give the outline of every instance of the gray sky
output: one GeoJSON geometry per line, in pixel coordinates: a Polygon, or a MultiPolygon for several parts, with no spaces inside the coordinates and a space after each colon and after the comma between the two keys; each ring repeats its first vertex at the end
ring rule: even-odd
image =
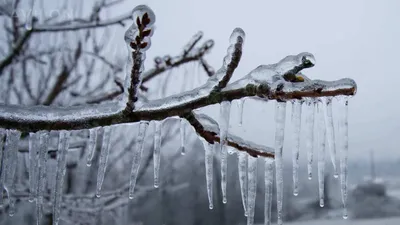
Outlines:
{"type": "MultiPolygon", "coordinates": [[[[399,137],[396,131],[400,130],[399,107],[393,100],[400,92],[397,88],[400,32],[400,1],[393,0],[371,1],[363,0],[341,1],[253,1],[203,0],[199,1],[177,0],[149,0],[145,1],[129,1],[125,5],[117,7],[108,15],[112,16],[123,13],[139,4],[148,4],[155,12],[157,17],[155,34],[152,38],[152,45],[147,55],[148,59],[167,54],[175,55],[181,52],[183,46],[193,34],[200,30],[205,33],[205,37],[214,39],[216,44],[211,54],[206,57],[211,65],[216,69],[220,67],[229,42],[229,37],[234,27],[240,27],[247,33],[242,60],[234,75],[233,80],[240,78],[259,65],[275,63],[287,55],[306,51],[315,55],[317,62],[315,67],[303,72],[312,79],[334,80],[345,77],[353,78],[358,83],[358,93],[349,103],[350,160],[356,160],[360,157],[367,157],[370,149],[375,149],[377,158],[394,159],[400,157],[397,141],[399,137]]],[[[275,103],[263,104],[250,100],[246,102],[244,114],[244,128],[237,125],[236,105],[232,106],[231,131],[255,142],[269,146],[273,145],[275,125],[273,121],[275,103]]],[[[123,39],[123,31],[118,29],[108,37],[112,42],[110,49],[119,49],[126,54],[123,39]]],[[[218,119],[218,107],[209,107],[205,111],[218,119]]],[[[290,129],[287,129],[286,146],[290,147],[290,129]]],[[[285,155],[290,156],[290,148],[286,148],[285,155]]],[[[152,65],[152,60],[148,60],[147,69],[152,65]]],[[[305,159],[305,150],[302,150],[301,158],[305,159]]]]}

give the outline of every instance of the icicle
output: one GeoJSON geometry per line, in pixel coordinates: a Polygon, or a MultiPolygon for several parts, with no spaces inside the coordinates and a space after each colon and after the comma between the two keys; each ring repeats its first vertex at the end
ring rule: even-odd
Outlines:
{"type": "Polygon", "coordinates": [[[9,203],[9,216],[13,216],[15,212],[15,199],[14,195],[15,187],[15,173],[18,161],[17,155],[18,149],[18,144],[21,136],[21,132],[16,130],[6,130],[6,138],[4,147],[4,151],[6,156],[5,160],[6,172],[6,178],[4,184],[4,188],[7,192],[9,203]]]}
{"type": "Polygon", "coordinates": [[[241,126],[243,125],[243,109],[245,100],[246,99],[242,98],[238,100],[237,101],[238,110],[239,126],[241,126]]]}
{"type": "Polygon", "coordinates": [[[265,186],[265,196],[264,215],[264,225],[270,225],[272,220],[271,215],[273,187],[273,169],[274,163],[273,165],[273,160],[268,158],[265,158],[265,172],[264,176],[265,186]]]}
{"type": "Polygon", "coordinates": [[[318,123],[319,128],[318,135],[318,144],[319,142],[318,149],[318,173],[319,193],[320,207],[324,207],[324,188],[325,168],[325,150],[326,132],[326,128],[324,118],[324,114],[322,105],[317,105],[318,109],[319,125],[318,123]]]}
{"type": "Polygon", "coordinates": [[[139,124],[139,129],[136,144],[133,155],[132,167],[130,177],[129,200],[134,198],[134,190],[136,183],[138,173],[140,165],[142,154],[144,143],[145,134],[149,124],[147,121],[141,121],[139,124]]]}
{"type": "Polygon", "coordinates": [[[223,204],[227,203],[226,189],[227,179],[227,150],[226,145],[227,141],[227,137],[229,125],[230,112],[231,104],[229,101],[222,101],[220,107],[220,119],[219,123],[220,129],[220,141],[221,163],[221,185],[223,200],[223,204]]]}
{"type": "Polygon", "coordinates": [[[254,223],[255,205],[257,190],[257,158],[253,157],[248,157],[248,192],[247,213],[248,213],[247,220],[247,225],[253,225],[254,223]]]}
{"type": "Polygon", "coordinates": [[[46,178],[45,173],[48,154],[47,152],[48,148],[49,140],[49,132],[47,131],[42,131],[39,133],[40,137],[40,147],[39,152],[38,167],[37,196],[36,203],[36,207],[37,225],[41,224],[43,209],[43,203],[46,180],[46,178]]]}
{"type": "Polygon", "coordinates": [[[216,144],[214,145],[211,144],[202,138],[201,139],[201,140],[204,146],[205,152],[205,164],[206,182],[207,192],[209,204],[209,209],[213,209],[213,161],[214,155],[213,151],[214,151],[213,147],[217,146],[216,144]]]}
{"type": "Polygon", "coordinates": [[[159,187],[159,180],[160,160],[161,155],[160,151],[161,149],[162,135],[162,122],[160,121],[156,121],[155,124],[154,144],[154,151],[153,155],[154,165],[154,187],[157,188],[159,187]]]}
{"type": "Polygon", "coordinates": [[[63,186],[64,181],[64,177],[66,170],[66,156],[69,146],[69,144],[70,132],[64,130],[59,132],[59,139],[57,155],[56,181],[53,193],[53,202],[54,200],[53,207],[53,225],[57,225],[59,222],[60,214],[60,210],[62,198],[63,186]]]}
{"type": "Polygon", "coordinates": [[[182,117],[180,120],[180,145],[181,145],[180,147],[181,155],[185,155],[186,152],[185,147],[185,134],[186,136],[185,129],[185,121],[182,117]]]}
{"type": "Polygon", "coordinates": [[[307,109],[308,107],[306,118],[306,141],[307,157],[307,161],[308,179],[311,180],[312,178],[312,165],[313,161],[314,135],[314,120],[316,107],[316,103],[313,99],[307,101],[307,109]]]}
{"type": "Polygon", "coordinates": [[[40,136],[38,132],[36,133],[30,133],[29,144],[29,154],[30,166],[29,175],[30,189],[29,202],[33,202],[36,196],[37,192],[37,188],[36,186],[38,177],[37,168],[38,161],[37,158],[39,153],[38,151],[40,147],[40,136]]]}
{"type": "Polygon", "coordinates": [[[104,127],[104,130],[102,143],[100,155],[99,165],[97,177],[96,193],[96,197],[100,197],[101,193],[101,190],[104,179],[109,153],[111,135],[112,131],[112,127],[110,126],[106,126],[108,127],[104,127]]]}
{"type": "Polygon", "coordinates": [[[336,151],[336,145],[335,138],[334,125],[332,113],[332,97],[327,97],[326,99],[325,97],[325,102],[324,107],[325,105],[324,116],[324,120],[325,118],[327,144],[329,149],[330,155],[331,160],[333,165],[334,175],[335,178],[338,178],[338,174],[337,165],[336,160],[337,162],[336,151]]]}
{"type": "Polygon", "coordinates": [[[343,108],[342,117],[340,121],[340,131],[341,131],[340,135],[341,141],[340,140],[341,145],[340,168],[341,172],[340,176],[341,190],[343,205],[343,218],[346,219],[348,218],[347,207],[347,181],[348,173],[347,169],[348,151],[349,146],[348,145],[348,97],[344,97],[344,104],[343,108]]]}
{"type": "Polygon", "coordinates": [[[276,105],[275,119],[276,123],[275,140],[275,155],[276,177],[277,203],[278,221],[278,225],[283,225],[283,211],[282,213],[283,207],[283,161],[282,157],[284,140],[285,127],[286,115],[286,102],[277,102],[276,105]]]}
{"type": "Polygon", "coordinates": [[[5,180],[5,175],[6,171],[5,168],[5,164],[6,160],[4,160],[5,156],[3,153],[4,142],[6,134],[6,130],[0,128],[0,160],[1,164],[0,177],[0,207],[3,207],[3,187],[5,180]]]}
{"type": "Polygon", "coordinates": [[[241,193],[242,201],[244,209],[244,215],[246,216],[248,215],[247,210],[247,202],[248,182],[247,184],[248,178],[248,156],[247,152],[239,152],[238,155],[238,170],[239,178],[241,193]]]}
{"type": "Polygon", "coordinates": [[[89,136],[88,145],[87,150],[88,148],[87,162],[87,166],[90,167],[92,163],[92,161],[96,147],[97,140],[97,136],[98,130],[100,128],[91,128],[93,129],[89,129],[89,136]]]}
{"type": "Polygon", "coordinates": [[[299,160],[300,140],[301,122],[302,106],[302,102],[300,99],[299,101],[295,101],[292,105],[292,115],[293,133],[294,131],[293,137],[293,141],[294,145],[292,151],[293,173],[293,192],[294,196],[298,196],[298,180],[299,160]]]}

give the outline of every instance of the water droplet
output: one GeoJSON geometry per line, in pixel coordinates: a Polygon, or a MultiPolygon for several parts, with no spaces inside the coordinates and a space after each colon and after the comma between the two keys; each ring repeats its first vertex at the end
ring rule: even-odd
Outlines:
{"type": "Polygon", "coordinates": [[[135,197],[133,195],[129,195],[129,199],[133,200],[132,199],[135,197]]]}
{"type": "Polygon", "coordinates": [[[335,180],[336,179],[340,176],[336,173],[334,175],[335,180]]]}
{"type": "Polygon", "coordinates": [[[91,162],[87,162],[86,166],[87,164],[87,167],[91,167],[91,162]]]}
{"type": "Polygon", "coordinates": [[[96,193],[96,197],[99,198],[101,197],[101,194],[100,193],[96,193]]]}
{"type": "Polygon", "coordinates": [[[320,202],[320,207],[324,207],[324,202],[320,202]]]}
{"type": "Polygon", "coordinates": [[[209,204],[209,209],[213,209],[213,204],[209,204]]]}
{"type": "Polygon", "coordinates": [[[294,196],[298,196],[299,192],[298,194],[298,191],[294,191],[293,194],[294,196]]]}
{"type": "Polygon", "coordinates": [[[223,202],[222,200],[223,204],[225,204],[227,203],[227,199],[225,198],[223,198],[223,202]]]}
{"type": "Polygon", "coordinates": [[[158,184],[154,184],[154,188],[159,188],[159,185],[158,184]]]}
{"type": "Polygon", "coordinates": [[[308,178],[308,180],[312,180],[312,175],[309,175],[308,178]]]}

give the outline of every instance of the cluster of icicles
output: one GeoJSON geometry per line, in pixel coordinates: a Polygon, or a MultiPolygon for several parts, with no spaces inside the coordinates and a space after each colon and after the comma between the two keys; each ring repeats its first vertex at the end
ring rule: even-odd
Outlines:
{"type": "MultiPolygon", "coordinates": [[[[335,133],[334,123],[332,111],[332,102],[334,98],[328,97],[315,99],[311,98],[304,100],[292,100],[292,108],[291,121],[293,128],[292,141],[293,145],[292,149],[293,163],[293,193],[296,197],[299,193],[298,186],[299,181],[298,176],[302,110],[303,103],[307,108],[306,113],[304,133],[306,138],[305,143],[307,154],[307,161],[308,179],[312,180],[312,168],[314,147],[318,152],[318,163],[319,205],[324,208],[324,187],[325,165],[325,148],[328,148],[333,166],[334,174],[335,179],[339,177],[336,149],[335,135],[338,135],[340,154],[340,181],[343,209],[343,218],[348,218],[347,207],[347,166],[348,144],[348,96],[343,97],[336,97],[340,103],[340,107],[339,124],[335,133]]],[[[282,156],[283,152],[286,117],[286,102],[277,102],[276,107],[275,118],[276,126],[274,150],[275,148],[275,159],[265,158],[265,173],[264,177],[265,183],[265,195],[264,224],[267,225],[271,224],[272,193],[274,180],[274,161],[275,163],[275,172],[277,196],[277,219],[278,224],[283,224],[283,160],[282,156]]],[[[241,193],[244,210],[248,225],[254,224],[255,203],[257,190],[257,158],[251,156],[244,152],[237,151],[239,177],[241,193]]],[[[221,183],[223,203],[227,203],[226,194],[227,160],[227,153],[226,140],[228,132],[231,103],[222,101],[220,111],[220,120],[219,122],[221,143],[219,145],[221,153],[221,183]]],[[[212,145],[203,140],[205,151],[205,161],[207,190],[209,201],[209,208],[213,208],[212,186],[213,168],[212,160],[214,151],[212,145]]],[[[239,124],[242,123],[243,106],[244,100],[238,100],[239,124]]]]}
{"type": "MultiPolygon", "coordinates": [[[[318,149],[318,175],[320,206],[324,207],[324,184],[325,150],[326,145],[329,150],[335,173],[334,177],[338,177],[334,123],[332,113],[332,97],[318,99],[296,100],[292,102],[293,147],[293,194],[298,196],[298,177],[301,122],[303,104],[307,105],[305,130],[308,165],[308,179],[312,178],[313,148],[318,149]]],[[[273,175],[273,163],[275,160],[278,217],[278,224],[282,224],[283,182],[282,172],[283,166],[282,158],[286,118],[286,102],[277,102],[276,109],[275,159],[265,158],[265,224],[271,224],[271,214],[273,175]]],[[[45,186],[46,182],[46,165],[48,156],[49,134],[48,130],[29,134],[29,150],[30,168],[29,179],[30,191],[29,202],[36,201],[36,208],[38,224],[40,223],[42,216],[45,186]]],[[[205,150],[206,185],[209,202],[209,208],[213,209],[213,155],[216,147],[221,153],[221,184],[223,199],[223,204],[227,202],[226,192],[227,184],[227,140],[231,103],[226,101],[221,103],[219,124],[221,143],[213,145],[202,139],[205,150]]],[[[1,185],[7,193],[9,202],[9,215],[13,215],[15,211],[15,184],[14,180],[17,161],[18,144],[22,133],[16,130],[4,130],[0,129],[0,149],[5,148],[0,153],[2,168],[0,178],[1,185]]],[[[253,224],[255,207],[257,179],[257,158],[250,156],[245,152],[237,151],[238,157],[238,166],[240,186],[244,210],[249,225],[253,224]]],[[[54,224],[58,224],[60,216],[60,209],[62,198],[63,178],[65,174],[66,162],[66,155],[69,145],[70,132],[60,130],[57,157],[56,181],[52,189],[51,200],[53,204],[54,224]]],[[[340,102],[344,101],[339,122],[340,169],[341,188],[343,203],[343,218],[347,217],[346,205],[347,195],[347,168],[348,134],[347,109],[348,101],[347,97],[341,97],[340,102]]],[[[146,132],[149,125],[149,121],[140,121],[136,145],[133,150],[133,158],[130,179],[129,198],[134,199],[134,191],[144,145],[143,145],[146,132]]],[[[110,147],[110,142],[113,126],[104,127],[98,170],[96,196],[100,198],[110,147]]],[[[162,121],[155,121],[154,144],[154,186],[159,187],[159,180],[162,121]]],[[[91,165],[96,145],[99,128],[93,128],[89,130],[87,165],[91,165]]],[[[185,155],[185,119],[180,119],[180,133],[181,153],[185,155]]],[[[241,121],[243,109],[243,100],[239,100],[239,112],[241,121]]],[[[0,200],[3,201],[2,195],[0,200]]]]}

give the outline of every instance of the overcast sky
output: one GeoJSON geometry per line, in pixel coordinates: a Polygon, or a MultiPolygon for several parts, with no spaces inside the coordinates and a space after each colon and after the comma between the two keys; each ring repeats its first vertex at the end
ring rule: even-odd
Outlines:
{"type": "MultiPolygon", "coordinates": [[[[369,1],[364,0],[340,1],[263,1],[203,0],[199,1],[179,0],[134,1],[128,0],[124,5],[116,7],[109,13],[110,17],[126,12],[139,4],[148,4],[155,12],[157,17],[155,34],[152,38],[152,46],[148,52],[147,59],[160,55],[181,53],[182,46],[199,30],[203,31],[206,37],[214,39],[216,43],[211,54],[206,57],[213,68],[219,68],[229,42],[229,37],[234,27],[241,27],[246,33],[246,37],[242,59],[234,75],[233,80],[240,78],[259,65],[275,63],[287,55],[306,51],[315,55],[317,62],[315,67],[303,72],[312,79],[334,80],[345,77],[353,78],[358,84],[357,94],[349,103],[350,160],[356,160],[360,157],[367,157],[369,150],[374,149],[378,158],[400,159],[399,143],[400,120],[398,116],[400,112],[400,107],[396,100],[400,93],[398,88],[400,51],[400,1],[393,0],[369,1]]],[[[244,114],[244,128],[237,125],[236,105],[232,106],[231,131],[257,143],[273,146],[275,124],[274,123],[274,103],[262,104],[249,100],[246,104],[244,114]]],[[[108,37],[114,44],[110,47],[123,46],[123,30],[119,29],[108,37]]],[[[287,133],[285,154],[290,156],[290,133],[287,133]]],[[[214,118],[218,118],[218,107],[211,108],[205,111],[211,113],[214,118]]],[[[124,47],[118,47],[123,52],[127,53],[124,47]]],[[[303,149],[301,159],[306,157],[303,149]]],[[[147,69],[153,63],[147,62],[147,69]]]]}

